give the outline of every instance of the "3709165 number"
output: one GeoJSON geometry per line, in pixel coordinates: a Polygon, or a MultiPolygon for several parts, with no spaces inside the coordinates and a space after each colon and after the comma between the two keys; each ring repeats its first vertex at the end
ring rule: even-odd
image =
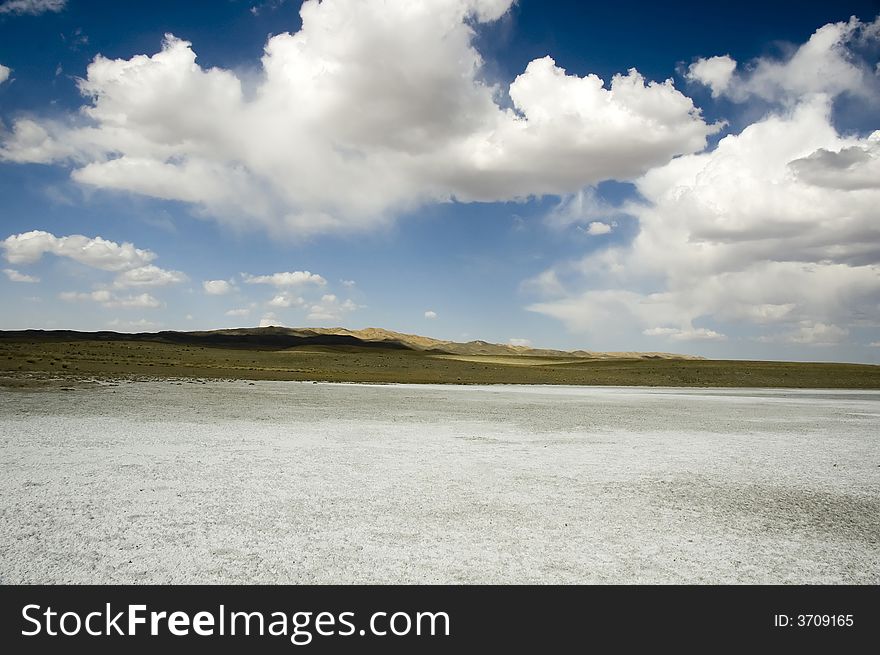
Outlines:
{"type": "Polygon", "coordinates": [[[845,615],[811,614],[801,614],[797,616],[797,625],[800,627],[849,627],[853,625],[853,615],[849,614],[845,615]]]}

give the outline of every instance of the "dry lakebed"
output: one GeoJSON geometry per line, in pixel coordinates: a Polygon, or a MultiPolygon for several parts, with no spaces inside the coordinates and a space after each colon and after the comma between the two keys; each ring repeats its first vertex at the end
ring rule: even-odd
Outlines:
{"type": "Polygon", "coordinates": [[[257,381],[119,381],[70,388],[0,390],[0,583],[879,583],[880,579],[880,392],[850,390],[695,389],[629,387],[385,385],[257,381]]]}

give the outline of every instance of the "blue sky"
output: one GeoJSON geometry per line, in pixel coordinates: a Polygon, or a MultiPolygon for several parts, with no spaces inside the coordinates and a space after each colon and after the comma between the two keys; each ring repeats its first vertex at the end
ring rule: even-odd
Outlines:
{"type": "Polygon", "coordinates": [[[880,361],[880,162],[879,3],[741,3],[724,13],[700,3],[598,3],[485,0],[432,0],[424,3],[329,0],[300,7],[300,2],[87,2],[74,0],[8,0],[0,5],[0,162],[1,328],[202,329],[262,324],[376,326],[450,339],[525,340],[540,347],[667,351],[736,358],[880,361]]]}

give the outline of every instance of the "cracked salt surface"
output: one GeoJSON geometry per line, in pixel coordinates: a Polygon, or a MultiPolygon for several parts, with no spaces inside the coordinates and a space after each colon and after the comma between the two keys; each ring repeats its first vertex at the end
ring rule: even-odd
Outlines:
{"type": "Polygon", "coordinates": [[[140,382],[67,391],[0,391],[0,583],[880,583],[880,393],[858,391],[313,384],[289,382],[210,382],[196,385],[140,382]]]}

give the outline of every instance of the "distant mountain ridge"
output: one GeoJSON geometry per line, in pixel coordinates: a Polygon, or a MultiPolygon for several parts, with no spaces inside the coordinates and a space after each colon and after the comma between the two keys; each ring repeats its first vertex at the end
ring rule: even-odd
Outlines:
{"type": "Polygon", "coordinates": [[[697,356],[659,352],[602,352],[582,350],[567,351],[498,344],[477,340],[463,343],[443,340],[373,327],[355,330],[340,327],[330,328],[311,328],[264,327],[260,328],[237,328],[200,331],[163,331],[152,333],[121,333],[109,331],[85,332],[66,330],[34,330],[0,331],[0,339],[46,339],[56,341],[104,340],[109,341],[148,341],[218,347],[293,348],[304,346],[346,346],[374,348],[402,349],[461,356],[567,357],[589,359],[704,359],[697,356]]]}
{"type": "Polygon", "coordinates": [[[381,328],[370,327],[359,330],[352,330],[345,328],[297,328],[296,331],[307,331],[319,334],[349,335],[365,341],[396,341],[416,350],[429,350],[460,355],[522,355],[526,356],[571,357],[595,359],[628,358],[649,358],[704,359],[697,356],[658,352],[605,352],[581,350],[568,351],[499,344],[478,340],[467,342],[456,342],[435,339],[428,337],[397,332],[381,328]]]}

